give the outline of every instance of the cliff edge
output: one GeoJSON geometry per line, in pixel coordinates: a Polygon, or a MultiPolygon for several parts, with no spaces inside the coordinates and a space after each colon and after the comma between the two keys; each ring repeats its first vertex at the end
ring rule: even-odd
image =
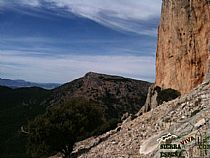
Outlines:
{"type": "Polygon", "coordinates": [[[156,85],[157,85],[163,88],[172,88],[177,90],[183,93],[187,93],[200,84],[204,81],[210,78],[210,71],[209,73],[210,65],[210,1],[206,0],[163,0],[162,4],[162,8],[160,24],[158,30],[158,41],[156,57],[156,85]]]}

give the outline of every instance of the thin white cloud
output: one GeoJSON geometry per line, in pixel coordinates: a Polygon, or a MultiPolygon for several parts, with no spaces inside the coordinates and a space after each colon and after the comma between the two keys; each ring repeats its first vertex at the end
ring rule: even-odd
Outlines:
{"type": "Polygon", "coordinates": [[[52,2],[59,7],[66,7],[70,9],[72,11],[78,14],[89,17],[96,17],[101,15],[99,14],[108,13],[110,17],[111,16],[116,17],[123,19],[135,19],[137,20],[142,19],[140,20],[146,19],[150,17],[157,16],[160,12],[160,8],[161,0],[149,0],[145,1],[129,0],[105,0],[107,1],[99,0],[89,0],[91,1],[83,0],[46,0],[44,1],[52,2]]]}
{"type": "Polygon", "coordinates": [[[54,3],[55,6],[61,7],[68,8],[68,10],[78,15],[88,18],[106,26],[110,27],[114,29],[118,29],[136,33],[139,34],[149,35],[153,36],[156,35],[156,28],[142,28],[143,24],[139,23],[141,21],[145,21],[151,19],[155,17],[159,17],[160,13],[161,0],[149,0],[145,1],[131,0],[105,0],[107,1],[99,0],[93,0],[89,1],[85,0],[46,0],[46,1],[54,3]]]}
{"type": "MultiPolygon", "coordinates": [[[[144,57],[128,55],[129,56],[122,56],[118,55],[112,56],[80,56],[72,55],[55,58],[55,57],[28,56],[27,54],[15,52],[0,52],[0,71],[1,77],[10,78],[22,78],[28,80],[39,82],[66,82],[82,76],[87,72],[92,71],[103,73],[119,75],[127,77],[133,77],[144,80],[153,81],[155,74],[155,57],[144,57]]],[[[0,0],[0,7],[13,3],[14,3],[26,6],[39,7],[45,2],[51,3],[52,6],[65,9],[79,16],[85,17],[111,28],[118,30],[124,30],[132,32],[154,36],[156,33],[154,26],[146,27],[142,21],[146,21],[159,16],[161,0],[149,0],[145,1],[135,0],[62,0],[10,0],[12,1],[4,0],[0,0]]]]}
{"type": "Polygon", "coordinates": [[[0,6],[3,6],[4,5],[4,1],[2,0],[0,0],[0,6]]]}
{"type": "Polygon", "coordinates": [[[25,6],[29,5],[28,6],[36,7],[40,6],[41,2],[40,4],[41,0],[0,0],[0,7],[9,6],[13,6],[18,4],[21,5],[27,5],[25,6]]]}
{"type": "Polygon", "coordinates": [[[153,81],[155,72],[155,61],[154,57],[125,56],[79,56],[74,55],[69,56],[49,57],[44,58],[39,56],[29,56],[25,54],[19,54],[16,52],[0,52],[0,71],[1,77],[8,78],[20,78],[32,81],[41,82],[66,82],[82,76],[89,71],[93,71],[97,72],[110,74],[121,75],[127,77],[136,78],[144,80],[153,81]]]}
{"type": "Polygon", "coordinates": [[[4,0],[0,0],[0,14],[3,10],[4,5],[5,7],[5,1],[4,0]]]}
{"type": "Polygon", "coordinates": [[[139,0],[16,0],[12,0],[8,2],[8,0],[0,0],[4,3],[10,3],[10,4],[14,1],[16,4],[33,6],[36,7],[45,4],[44,8],[45,7],[56,8],[56,7],[65,9],[67,11],[71,12],[75,14],[92,20],[96,22],[106,26],[114,29],[127,31],[132,32],[139,34],[149,35],[154,36],[156,35],[156,26],[144,27],[144,23],[141,22],[149,20],[159,17],[160,13],[161,4],[162,0],[149,0],[145,1],[139,0]],[[48,5],[45,5],[47,1],[48,5]]]}
{"type": "Polygon", "coordinates": [[[40,5],[40,1],[38,0],[20,0],[20,4],[21,3],[25,5],[29,5],[35,7],[39,6],[40,5]]]}

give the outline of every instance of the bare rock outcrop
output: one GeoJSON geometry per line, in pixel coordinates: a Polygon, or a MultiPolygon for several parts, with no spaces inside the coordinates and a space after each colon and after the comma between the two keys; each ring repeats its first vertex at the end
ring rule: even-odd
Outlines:
{"type": "Polygon", "coordinates": [[[157,88],[156,90],[155,87],[156,87],[155,84],[153,84],[149,87],[147,97],[145,104],[140,110],[137,115],[141,115],[142,113],[147,112],[154,108],[158,106],[157,98],[158,94],[157,88]]]}
{"type": "Polygon", "coordinates": [[[187,93],[207,79],[210,78],[210,11],[210,0],[163,0],[162,6],[162,10],[160,23],[158,31],[158,43],[156,57],[156,85],[165,88],[172,88],[177,90],[183,93],[187,93]]]}

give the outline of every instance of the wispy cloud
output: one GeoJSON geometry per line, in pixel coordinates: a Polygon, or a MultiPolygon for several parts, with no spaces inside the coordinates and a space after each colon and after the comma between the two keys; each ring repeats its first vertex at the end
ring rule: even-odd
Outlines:
{"type": "Polygon", "coordinates": [[[20,0],[21,3],[27,5],[28,5],[36,7],[40,5],[40,1],[38,0],[20,0]]]}
{"type": "Polygon", "coordinates": [[[35,7],[39,6],[41,1],[39,0],[8,0],[10,1],[6,0],[0,0],[0,6],[4,6],[19,5],[26,5],[35,7]]]}
{"type": "Polygon", "coordinates": [[[93,71],[110,74],[119,75],[145,80],[152,81],[154,80],[154,74],[155,70],[154,63],[154,57],[123,56],[118,55],[112,56],[87,56],[89,55],[83,56],[69,55],[54,57],[56,56],[49,57],[31,56],[28,54],[19,53],[15,52],[0,52],[0,69],[1,77],[10,78],[14,75],[16,79],[19,78],[23,78],[27,80],[39,82],[66,82],[82,76],[87,72],[93,71]],[[3,72],[7,72],[7,74],[1,73],[3,72]]]}
{"type": "Polygon", "coordinates": [[[156,16],[159,14],[160,8],[161,0],[149,0],[145,1],[129,0],[105,0],[107,1],[97,0],[86,1],[84,0],[70,0],[72,1],[66,0],[46,0],[44,1],[51,2],[52,2],[59,7],[66,7],[73,12],[87,17],[93,17],[102,16],[103,14],[107,14],[112,17],[117,17],[123,19],[132,19],[137,20],[141,19],[141,20],[156,16]]]}
{"type": "Polygon", "coordinates": [[[161,0],[149,0],[145,1],[129,0],[108,0],[104,1],[100,0],[93,0],[89,1],[79,0],[46,0],[49,2],[53,2],[56,6],[61,7],[68,8],[68,10],[76,14],[90,19],[111,28],[135,33],[140,34],[155,36],[156,34],[156,23],[152,28],[150,27],[144,28],[143,25],[144,27],[143,21],[151,20],[155,18],[159,17],[160,13],[161,0]]]}
{"type": "Polygon", "coordinates": [[[104,25],[113,29],[131,32],[139,34],[154,36],[156,35],[156,25],[157,20],[153,20],[159,18],[161,5],[161,0],[149,0],[145,1],[133,0],[104,0],[106,1],[100,0],[16,0],[12,0],[8,2],[8,0],[2,0],[2,4],[4,3],[8,5],[12,3],[22,5],[28,5],[34,7],[38,7],[40,6],[53,9],[60,8],[64,9],[66,11],[76,14],[76,15],[90,19],[100,24],[104,25]],[[153,27],[145,27],[144,23],[149,20],[154,22],[153,27]]]}
{"type": "Polygon", "coordinates": [[[64,54],[73,55],[78,54],[83,55],[87,54],[92,55],[97,55],[101,54],[106,55],[114,55],[118,54],[123,55],[127,55],[150,56],[155,56],[155,40],[149,38],[149,39],[142,38],[120,39],[119,38],[115,39],[111,37],[107,39],[100,38],[94,39],[96,38],[81,39],[75,38],[70,40],[54,38],[44,37],[35,37],[31,36],[31,37],[25,36],[27,37],[4,37],[0,42],[0,50],[5,51],[9,50],[17,53],[21,51],[28,54],[33,53],[30,55],[35,55],[39,54],[43,56],[51,54],[52,55],[64,54]]]}
{"type": "MultiPolygon", "coordinates": [[[[0,74],[2,78],[23,79],[38,82],[66,82],[82,76],[87,72],[93,71],[110,74],[120,75],[150,81],[154,81],[155,71],[155,54],[156,28],[159,20],[161,0],[149,0],[145,1],[137,0],[47,0],[0,0],[0,12],[6,10],[5,8],[14,9],[20,19],[23,18],[27,22],[20,25],[21,22],[17,20],[10,28],[6,25],[11,22],[6,20],[0,33],[3,35],[0,44],[0,74]],[[84,20],[81,24],[73,21],[63,18],[56,19],[54,15],[58,14],[65,17],[72,16],[79,20],[84,20]],[[78,24],[82,25],[78,30],[83,30],[83,22],[86,21],[90,21],[91,25],[84,27],[84,32],[80,31],[76,31],[72,28],[78,24]],[[100,26],[103,25],[112,29],[124,32],[122,34],[100,26]],[[28,23],[32,31],[27,32],[28,23]],[[48,18],[55,19],[48,22],[48,18]],[[30,17],[25,19],[25,14],[30,17]],[[92,22],[93,21],[102,25],[99,25],[92,22]],[[103,32],[99,35],[97,33],[101,31],[103,32]],[[131,32],[136,34],[131,34],[126,32],[131,32]],[[70,22],[67,25],[66,21],[70,22]],[[39,22],[33,20],[33,18],[39,22]]],[[[13,20],[16,18],[10,18],[13,20]]]]}

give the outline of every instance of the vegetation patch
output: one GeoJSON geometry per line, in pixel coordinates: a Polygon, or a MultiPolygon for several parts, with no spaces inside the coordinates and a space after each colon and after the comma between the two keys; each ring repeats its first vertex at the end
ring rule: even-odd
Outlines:
{"type": "Polygon", "coordinates": [[[46,111],[46,106],[43,101],[47,101],[47,99],[51,97],[51,92],[47,90],[45,90],[41,88],[31,87],[33,88],[23,88],[13,89],[1,86],[0,87],[0,128],[1,126],[0,135],[0,150],[1,154],[0,155],[1,158],[30,158],[30,156],[26,155],[25,150],[26,152],[26,143],[27,141],[25,135],[24,135],[20,132],[21,128],[25,123],[26,125],[28,120],[34,119],[37,115],[42,114],[46,111]]]}
{"type": "Polygon", "coordinates": [[[104,116],[104,110],[94,102],[86,100],[82,98],[74,98],[69,101],[63,104],[55,106],[51,108],[44,114],[35,118],[35,120],[29,123],[28,128],[28,153],[30,153],[32,157],[46,157],[50,156],[59,152],[63,154],[65,158],[66,157],[70,157],[71,151],[72,153],[74,143],[78,141],[82,140],[90,136],[99,134],[104,127],[103,127],[106,123],[104,116]]]}
{"type": "Polygon", "coordinates": [[[182,94],[178,91],[170,88],[166,89],[164,89],[160,91],[159,92],[157,98],[158,105],[160,105],[164,102],[167,102],[172,100],[175,99],[181,95],[182,94]]]}

